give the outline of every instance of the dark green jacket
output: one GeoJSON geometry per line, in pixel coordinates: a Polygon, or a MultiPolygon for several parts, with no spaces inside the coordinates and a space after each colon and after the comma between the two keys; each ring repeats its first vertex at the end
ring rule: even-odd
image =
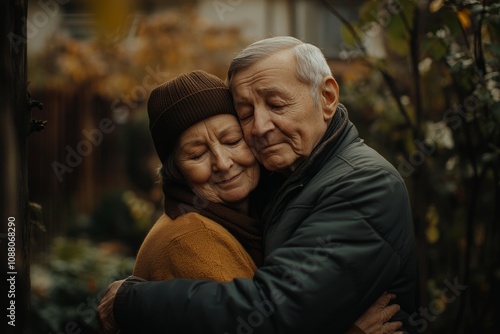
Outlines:
{"type": "Polygon", "coordinates": [[[386,290],[397,294],[402,310],[396,318],[406,322],[415,309],[416,268],[415,249],[411,212],[404,182],[392,165],[376,152],[364,144],[353,124],[348,121],[345,109],[341,105],[325,137],[308,159],[291,174],[277,194],[264,218],[264,264],[257,270],[253,279],[238,279],[225,283],[197,280],[174,279],[170,281],[137,283],[132,280],[124,283],[116,296],[114,313],[119,326],[137,333],[287,333],[344,333],[357,318],[386,290]]]}

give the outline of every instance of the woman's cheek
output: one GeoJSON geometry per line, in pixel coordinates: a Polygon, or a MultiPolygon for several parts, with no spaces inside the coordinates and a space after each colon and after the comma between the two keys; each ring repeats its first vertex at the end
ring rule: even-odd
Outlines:
{"type": "Polygon", "coordinates": [[[188,182],[197,184],[208,183],[211,177],[212,172],[209,164],[205,162],[194,162],[189,164],[189,166],[185,166],[185,172],[184,174],[188,182]]]}
{"type": "Polygon", "coordinates": [[[237,153],[240,158],[242,165],[248,166],[252,166],[257,164],[256,158],[254,156],[251,150],[245,145],[245,147],[240,150],[241,151],[237,153]]]}

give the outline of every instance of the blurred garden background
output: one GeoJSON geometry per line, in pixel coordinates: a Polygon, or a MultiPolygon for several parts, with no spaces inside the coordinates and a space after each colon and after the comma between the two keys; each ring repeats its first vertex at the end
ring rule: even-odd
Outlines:
{"type": "MultiPolygon", "coordinates": [[[[162,195],[156,172],[159,163],[148,130],[146,103],[151,88],[175,76],[194,69],[202,69],[225,79],[227,67],[236,53],[254,40],[277,35],[292,35],[322,48],[340,85],[341,99],[365,141],[392,162],[404,177],[411,196],[419,255],[419,318],[417,326],[422,333],[500,333],[500,231],[500,2],[489,0],[423,0],[314,0],[222,0],[216,1],[30,0],[26,22],[28,88],[32,98],[43,103],[43,110],[33,110],[33,118],[47,121],[44,130],[30,134],[27,141],[28,184],[30,208],[31,333],[67,333],[68,327],[79,333],[97,333],[95,309],[109,282],[129,275],[142,239],[162,211],[162,195]]],[[[14,48],[20,41],[9,40],[14,48]]]]}

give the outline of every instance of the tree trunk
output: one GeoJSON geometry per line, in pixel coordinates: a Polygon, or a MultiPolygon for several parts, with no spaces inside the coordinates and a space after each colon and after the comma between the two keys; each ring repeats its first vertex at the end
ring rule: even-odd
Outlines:
{"type": "Polygon", "coordinates": [[[29,125],[30,115],[27,102],[26,25],[27,0],[0,1],[1,29],[0,35],[3,40],[0,44],[1,61],[0,66],[0,109],[0,151],[2,155],[0,166],[1,219],[0,242],[0,249],[2,277],[2,318],[3,333],[29,333],[30,281],[29,261],[30,257],[29,248],[30,232],[28,217],[28,198],[26,152],[26,138],[29,131],[29,125]]]}

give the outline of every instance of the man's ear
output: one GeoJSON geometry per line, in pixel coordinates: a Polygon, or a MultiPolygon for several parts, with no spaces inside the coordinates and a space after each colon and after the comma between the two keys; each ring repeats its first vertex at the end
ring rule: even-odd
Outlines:
{"type": "Polygon", "coordinates": [[[339,101],[339,88],[337,83],[335,79],[331,76],[326,76],[323,80],[320,86],[321,91],[320,92],[320,101],[324,116],[324,120],[328,121],[334,117],[339,101]]]}

